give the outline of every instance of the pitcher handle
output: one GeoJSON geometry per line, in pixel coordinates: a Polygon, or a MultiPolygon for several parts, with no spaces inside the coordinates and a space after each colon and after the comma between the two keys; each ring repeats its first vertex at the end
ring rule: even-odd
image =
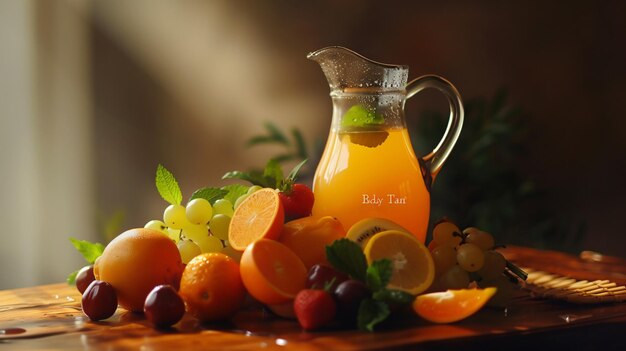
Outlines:
{"type": "Polygon", "coordinates": [[[429,178],[434,179],[450,154],[459,137],[462,128],[464,117],[464,111],[460,95],[454,86],[448,80],[436,75],[426,75],[415,79],[407,84],[406,88],[407,94],[407,100],[422,90],[428,88],[435,88],[444,94],[449,102],[450,110],[449,121],[445,133],[437,146],[428,154],[422,158],[430,173],[429,178]]]}

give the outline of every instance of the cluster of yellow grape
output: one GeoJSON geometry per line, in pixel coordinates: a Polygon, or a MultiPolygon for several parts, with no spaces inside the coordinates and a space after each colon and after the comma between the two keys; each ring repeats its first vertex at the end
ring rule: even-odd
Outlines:
{"type": "Polygon", "coordinates": [[[215,252],[223,252],[231,256],[238,255],[228,244],[228,232],[231,218],[236,207],[248,196],[262,187],[252,185],[245,194],[237,198],[234,204],[226,198],[218,199],[212,204],[204,198],[196,198],[188,202],[186,206],[178,204],[171,204],[164,211],[162,220],[151,220],[144,227],[162,232],[176,242],[183,262],[187,263],[194,257],[202,253],[215,252]]]}
{"type": "Polygon", "coordinates": [[[523,280],[524,272],[507,261],[503,255],[496,250],[494,238],[491,234],[474,227],[470,227],[461,231],[457,225],[448,219],[442,219],[433,228],[433,239],[428,246],[434,261],[436,280],[434,288],[439,290],[454,289],[466,289],[473,281],[482,288],[491,287],[499,288],[494,300],[495,304],[506,304],[512,293],[513,283],[518,275],[523,280]]]}

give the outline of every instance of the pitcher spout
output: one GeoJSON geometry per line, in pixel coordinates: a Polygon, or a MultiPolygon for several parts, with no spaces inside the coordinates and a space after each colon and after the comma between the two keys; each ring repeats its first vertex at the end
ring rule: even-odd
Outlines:
{"type": "Polygon", "coordinates": [[[328,81],[331,91],[335,93],[340,92],[347,92],[365,89],[383,91],[391,91],[404,90],[407,83],[408,75],[408,66],[402,65],[396,65],[380,63],[369,59],[353,51],[343,47],[337,46],[331,46],[309,53],[307,58],[317,62],[321,67],[328,81]]]}

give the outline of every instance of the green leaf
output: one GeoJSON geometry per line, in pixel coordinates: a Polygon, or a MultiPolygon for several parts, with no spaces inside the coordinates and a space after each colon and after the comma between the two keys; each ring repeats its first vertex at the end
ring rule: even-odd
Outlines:
{"type": "Polygon", "coordinates": [[[69,274],[66,280],[68,285],[75,285],[76,277],[79,271],[80,270],[77,270],[69,274]]]}
{"type": "Polygon", "coordinates": [[[97,258],[101,255],[104,250],[104,246],[99,243],[92,243],[85,240],[80,240],[73,238],[69,238],[69,239],[77,250],[78,250],[89,264],[93,264],[97,258]]]}
{"type": "Polygon", "coordinates": [[[296,149],[296,153],[299,157],[304,159],[308,158],[308,154],[305,141],[299,129],[293,127],[292,131],[292,135],[295,142],[296,149]]]}
{"type": "Polygon", "coordinates": [[[383,302],[370,299],[366,299],[361,302],[358,313],[357,320],[358,328],[365,331],[374,331],[374,327],[378,324],[386,319],[390,314],[390,310],[387,304],[383,302]]]}
{"type": "Polygon", "coordinates": [[[248,172],[235,171],[227,172],[221,179],[237,179],[246,181],[254,185],[258,185],[264,187],[274,187],[272,181],[268,181],[261,171],[253,170],[248,172]]]}
{"type": "Polygon", "coordinates": [[[294,181],[296,180],[298,173],[302,167],[307,161],[307,159],[305,159],[302,161],[293,168],[287,177],[287,179],[294,181]]]}
{"type": "Polygon", "coordinates": [[[366,283],[370,290],[376,292],[380,290],[385,288],[389,281],[393,272],[392,263],[389,259],[385,259],[373,261],[367,268],[366,275],[366,283]]]}
{"type": "Polygon", "coordinates": [[[265,122],[265,127],[268,131],[270,137],[276,142],[286,145],[290,144],[287,138],[284,134],[276,125],[271,122],[265,122]]]}
{"type": "Polygon", "coordinates": [[[197,198],[202,198],[208,201],[213,205],[218,199],[222,199],[227,193],[228,195],[228,190],[226,190],[214,187],[206,187],[199,189],[194,192],[189,200],[190,201],[197,198]]]}
{"type": "Polygon", "coordinates": [[[334,268],[346,274],[355,279],[365,282],[366,276],[367,264],[365,256],[360,246],[356,243],[346,238],[342,238],[334,241],[331,245],[326,246],[326,255],[329,262],[334,268]]]}
{"type": "Polygon", "coordinates": [[[271,158],[266,165],[264,171],[263,175],[265,179],[266,179],[268,183],[273,184],[272,188],[278,188],[283,178],[283,173],[282,168],[279,163],[279,162],[271,158]]]}
{"type": "Polygon", "coordinates": [[[161,197],[166,201],[171,204],[181,204],[182,200],[182,194],[178,183],[171,172],[169,171],[163,166],[160,163],[157,168],[156,175],[156,181],[155,181],[157,189],[161,197]]]}
{"type": "Polygon", "coordinates": [[[116,237],[122,230],[125,217],[125,213],[121,210],[117,210],[112,216],[108,218],[104,224],[104,237],[109,241],[116,237]]]}
{"type": "Polygon", "coordinates": [[[224,196],[223,198],[229,201],[234,205],[237,199],[241,196],[247,193],[249,187],[244,185],[238,184],[230,184],[232,185],[227,185],[221,188],[221,190],[228,192],[224,196]]]}
{"type": "Polygon", "coordinates": [[[382,125],[384,122],[384,118],[380,115],[362,105],[354,105],[345,113],[342,119],[342,127],[365,127],[373,125],[382,125]]]}
{"type": "Polygon", "coordinates": [[[416,297],[404,291],[393,289],[383,289],[374,293],[373,296],[374,300],[390,303],[404,305],[413,302],[416,297]]]}

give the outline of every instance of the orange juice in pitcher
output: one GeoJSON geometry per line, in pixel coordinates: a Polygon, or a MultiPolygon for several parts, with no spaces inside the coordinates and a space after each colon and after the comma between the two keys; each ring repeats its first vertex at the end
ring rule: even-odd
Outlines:
{"type": "Polygon", "coordinates": [[[347,49],[339,47],[329,47],[309,54],[309,58],[319,62],[330,84],[333,106],[333,115],[331,128],[325,150],[316,171],[313,186],[315,197],[313,215],[330,215],[336,217],[347,228],[362,219],[370,217],[386,218],[400,224],[424,243],[430,210],[430,184],[445,161],[459,136],[463,120],[463,111],[460,97],[452,84],[437,76],[423,76],[407,84],[408,68],[404,66],[381,64],[367,59],[347,49]],[[415,156],[407,129],[404,114],[405,100],[423,89],[430,87],[438,89],[448,98],[451,110],[449,125],[439,145],[429,154],[420,159],[415,156]]]}

